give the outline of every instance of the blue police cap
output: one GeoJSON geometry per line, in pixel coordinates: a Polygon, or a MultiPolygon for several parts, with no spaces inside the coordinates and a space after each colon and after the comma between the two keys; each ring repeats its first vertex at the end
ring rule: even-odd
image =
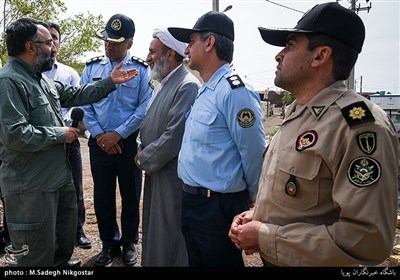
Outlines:
{"type": "Polygon", "coordinates": [[[359,53],[361,52],[365,37],[365,27],[360,17],[354,12],[341,6],[335,2],[330,2],[322,4],[315,5],[312,9],[305,13],[294,28],[267,28],[259,27],[259,29],[262,39],[269,44],[277,46],[285,46],[287,37],[292,33],[317,33],[326,35],[335,39],[351,47],[359,53]]]}
{"type": "Polygon", "coordinates": [[[192,29],[181,28],[173,27],[168,28],[168,30],[177,40],[188,43],[190,42],[190,35],[195,32],[207,32],[207,31],[216,33],[226,37],[234,41],[234,24],[232,20],[225,14],[221,12],[210,11],[199,18],[192,29]]]}
{"type": "Polygon", "coordinates": [[[121,43],[128,39],[133,38],[135,31],[135,27],[134,23],[132,19],[122,14],[114,14],[109,20],[106,25],[105,29],[98,30],[95,34],[96,37],[105,41],[113,43],[121,43]]]}

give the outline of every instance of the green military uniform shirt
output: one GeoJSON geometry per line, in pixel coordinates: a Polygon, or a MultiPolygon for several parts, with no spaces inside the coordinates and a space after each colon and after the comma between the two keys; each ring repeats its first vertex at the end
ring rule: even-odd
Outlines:
{"type": "Polygon", "coordinates": [[[0,71],[0,158],[3,162],[0,171],[0,180],[1,192],[3,196],[23,191],[39,189],[43,191],[54,191],[73,178],[66,157],[65,142],[66,138],[64,124],[61,112],[61,107],[71,107],[94,102],[104,97],[116,87],[109,77],[92,85],[86,85],[80,88],[61,84],[53,81],[44,75],[35,73],[32,67],[18,58],[10,57],[8,62],[0,71]]]}

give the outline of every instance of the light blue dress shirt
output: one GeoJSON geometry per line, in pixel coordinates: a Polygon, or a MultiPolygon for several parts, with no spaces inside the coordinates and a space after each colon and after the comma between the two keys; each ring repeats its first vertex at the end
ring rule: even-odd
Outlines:
{"type": "MultiPolygon", "coordinates": [[[[146,111],[147,105],[150,100],[152,91],[150,84],[149,70],[146,66],[131,58],[129,51],[123,60],[127,64],[121,68],[126,69],[137,68],[139,72],[138,76],[127,82],[116,85],[117,89],[109,94],[108,97],[92,104],[83,106],[84,112],[84,116],[83,120],[86,128],[90,132],[93,137],[107,131],[115,131],[125,139],[139,128],[146,111]]],[[[81,84],[92,83],[110,75],[113,69],[118,63],[112,63],[106,56],[101,59],[95,60],[87,64],[81,76],[81,84]]]]}
{"type": "MultiPolygon", "coordinates": [[[[193,186],[202,186],[217,192],[228,193],[241,191],[245,189],[249,190],[249,199],[255,202],[262,163],[262,155],[266,145],[265,134],[263,128],[259,94],[245,85],[237,87],[231,85],[229,79],[234,73],[226,63],[216,71],[207,83],[204,83],[200,89],[191,111],[187,113],[187,117],[181,150],[178,159],[178,175],[184,183],[193,186]]],[[[235,79],[234,85],[240,83],[235,79]]]]}
{"type": "MultiPolygon", "coordinates": [[[[54,64],[53,65],[52,69],[43,73],[44,74],[55,81],[59,81],[63,83],[68,85],[79,86],[80,80],[80,79],[79,75],[76,70],[69,66],[61,63],[56,60],[54,64]]],[[[71,126],[72,125],[71,112],[73,108],[62,108],[62,112],[64,119],[65,122],[67,126],[71,126]]]]}

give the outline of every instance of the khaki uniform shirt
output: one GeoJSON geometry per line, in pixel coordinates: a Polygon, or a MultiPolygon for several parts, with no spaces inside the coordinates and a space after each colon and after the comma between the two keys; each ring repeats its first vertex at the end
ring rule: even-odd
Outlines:
{"type": "Polygon", "coordinates": [[[344,81],[339,81],[324,89],[307,104],[298,106],[291,104],[286,113],[286,117],[281,128],[272,140],[265,155],[253,219],[263,222],[258,234],[262,258],[273,264],[283,266],[343,266],[359,264],[374,265],[381,263],[391,253],[396,228],[399,155],[399,146],[396,132],[392,123],[385,112],[379,107],[360,95],[346,89],[344,81]]]}

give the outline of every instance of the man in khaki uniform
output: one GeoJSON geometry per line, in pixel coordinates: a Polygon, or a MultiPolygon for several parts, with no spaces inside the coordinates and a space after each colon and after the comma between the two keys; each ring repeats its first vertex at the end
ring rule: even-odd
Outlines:
{"type": "Polygon", "coordinates": [[[396,229],[399,144],[394,126],[383,110],[365,98],[346,88],[345,83],[361,51],[365,35],[364,26],[359,16],[335,3],[327,3],[316,6],[303,16],[294,29],[273,29],[259,28],[263,40],[270,44],[285,47],[274,57],[278,63],[275,80],[276,85],[293,93],[296,99],[288,108],[281,129],[272,140],[265,155],[255,210],[246,211],[234,218],[229,235],[236,246],[248,254],[259,252],[265,265],[292,266],[344,266],[360,264],[370,266],[379,264],[391,254],[396,229]]]}

